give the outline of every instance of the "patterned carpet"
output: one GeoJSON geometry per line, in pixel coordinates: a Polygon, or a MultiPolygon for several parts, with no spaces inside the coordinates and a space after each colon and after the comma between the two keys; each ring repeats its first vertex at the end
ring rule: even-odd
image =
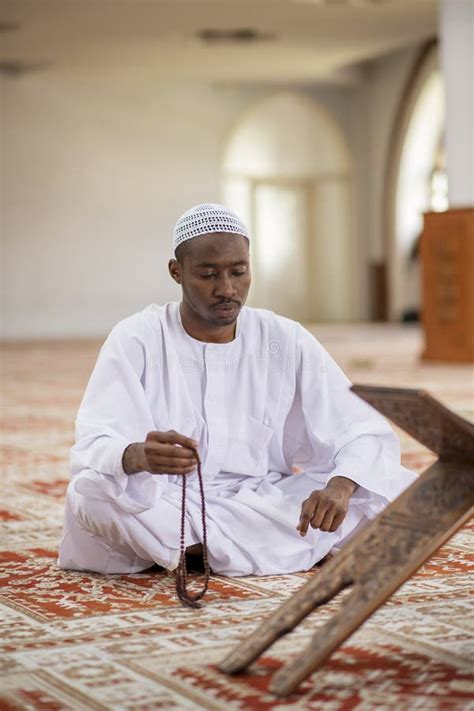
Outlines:
{"type": "MultiPolygon", "coordinates": [[[[338,601],[280,641],[247,674],[230,679],[217,672],[216,663],[266,615],[316,571],[294,575],[228,580],[214,576],[202,610],[183,609],[174,597],[174,576],[160,572],[110,577],[59,571],[55,565],[57,545],[61,530],[64,489],[68,480],[67,459],[73,433],[73,419],[97,350],[97,342],[7,345],[3,351],[3,413],[1,511],[4,533],[2,537],[1,644],[2,687],[0,709],[68,709],[127,709],[138,711],[157,709],[281,709],[321,709],[325,711],[474,709],[469,628],[473,621],[469,575],[473,535],[468,525],[445,546],[315,674],[290,699],[278,700],[266,691],[272,672],[307,644],[312,628],[338,605],[338,601]]],[[[313,329],[355,382],[423,387],[468,418],[473,418],[473,372],[468,366],[422,365],[418,360],[420,337],[417,328],[373,326],[329,326],[313,329]]],[[[433,455],[403,435],[404,462],[420,472],[433,460],[433,455]]]]}

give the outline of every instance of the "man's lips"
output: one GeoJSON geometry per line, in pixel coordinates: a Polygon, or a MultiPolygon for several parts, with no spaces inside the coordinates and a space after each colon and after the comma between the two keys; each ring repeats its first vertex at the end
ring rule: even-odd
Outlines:
{"type": "Polygon", "coordinates": [[[227,313],[232,311],[238,308],[238,304],[234,302],[230,302],[232,303],[223,303],[215,305],[212,307],[214,310],[227,313]]]}

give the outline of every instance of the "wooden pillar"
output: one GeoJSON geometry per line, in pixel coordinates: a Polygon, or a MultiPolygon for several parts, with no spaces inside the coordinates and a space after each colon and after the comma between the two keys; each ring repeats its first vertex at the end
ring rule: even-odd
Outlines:
{"type": "Polygon", "coordinates": [[[385,261],[373,261],[369,266],[370,305],[370,316],[371,320],[376,321],[383,322],[388,320],[387,287],[387,270],[385,261]]]}
{"type": "Polygon", "coordinates": [[[446,212],[428,213],[424,215],[424,226],[421,243],[422,285],[422,316],[425,340],[423,359],[453,362],[474,362],[474,208],[455,208],[446,212]]]}

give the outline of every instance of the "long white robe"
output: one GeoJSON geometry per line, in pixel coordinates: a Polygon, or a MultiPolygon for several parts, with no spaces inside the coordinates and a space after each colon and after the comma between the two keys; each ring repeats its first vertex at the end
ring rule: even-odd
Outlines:
{"type": "MultiPolygon", "coordinates": [[[[153,305],[117,324],[105,342],[85,393],[76,422],[76,441],[71,454],[71,480],[67,493],[64,533],[59,552],[60,567],[109,573],[137,572],[157,563],[172,571],[178,565],[182,477],[141,472],[127,477],[122,467],[122,453],[130,443],[143,441],[149,431],[174,430],[198,441],[206,493],[209,561],[214,572],[229,576],[284,573],[309,569],[329,552],[338,549],[416,478],[400,464],[399,441],[385,420],[349,390],[350,382],[316,339],[299,324],[265,310],[244,307],[239,315],[235,340],[224,344],[203,343],[188,336],[181,324],[178,302],[161,306],[153,305]],[[304,538],[296,531],[302,502],[313,490],[323,488],[333,476],[346,476],[358,483],[343,524],[333,533],[310,529],[304,538]],[[304,472],[293,474],[295,465],[304,472]]],[[[202,541],[200,501],[197,472],[187,476],[186,546],[202,541]]]]}

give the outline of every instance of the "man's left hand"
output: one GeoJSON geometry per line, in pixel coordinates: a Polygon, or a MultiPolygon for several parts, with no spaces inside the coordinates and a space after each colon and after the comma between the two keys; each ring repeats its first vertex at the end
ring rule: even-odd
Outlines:
{"type": "Polygon", "coordinates": [[[325,489],[313,491],[302,505],[299,523],[297,527],[302,537],[306,534],[310,524],[312,528],[327,532],[335,532],[343,521],[347,513],[350,497],[358,485],[350,479],[338,476],[330,480],[325,489]]]}

